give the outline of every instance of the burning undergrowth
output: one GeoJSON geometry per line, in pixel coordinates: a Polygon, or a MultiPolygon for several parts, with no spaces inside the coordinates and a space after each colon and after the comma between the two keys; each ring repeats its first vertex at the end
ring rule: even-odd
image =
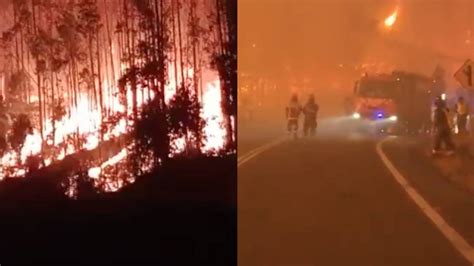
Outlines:
{"type": "MultiPolygon", "coordinates": [[[[163,160],[172,157],[189,157],[205,154],[209,156],[218,156],[227,152],[224,148],[225,132],[218,96],[219,88],[218,82],[209,84],[204,96],[204,104],[199,104],[196,96],[185,91],[176,94],[170,99],[165,112],[159,107],[159,101],[155,97],[140,105],[138,118],[135,120],[123,113],[118,112],[107,120],[103,120],[100,127],[93,127],[98,130],[84,130],[80,123],[81,119],[63,139],[51,141],[51,133],[44,143],[27,115],[22,114],[15,118],[12,127],[8,132],[5,149],[0,170],[2,177],[22,177],[41,168],[60,163],[67,156],[78,156],[77,165],[64,173],[67,177],[60,184],[70,198],[76,198],[79,191],[94,192],[114,192],[135,181],[137,177],[147,174],[160,165],[163,160]],[[84,156],[81,152],[88,152],[94,155],[84,156]],[[218,103],[213,105],[214,100],[218,103]]],[[[67,124],[73,115],[68,118],[60,117],[61,124],[67,124]]]]}

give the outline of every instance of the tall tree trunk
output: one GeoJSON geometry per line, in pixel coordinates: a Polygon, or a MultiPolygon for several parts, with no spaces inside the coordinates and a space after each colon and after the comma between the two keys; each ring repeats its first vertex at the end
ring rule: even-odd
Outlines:
{"type": "Polygon", "coordinates": [[[115,70],[114,61],[113,50],[112,39],[110,30],[108,10],[107,1],[109,0],[104,0],[104,4],[105,12],[104,10],[106,21],[105,23],[106,25],[107,39],[109,47],[108,47],[110,59],[110,62],[112,74],[109,81],[111,84],[108,85],[111,87],[115,87],[115,81],[116,77],[115,70]]]}
{"type": "MultiPolygon", "coordinates": [[[[20,67],[22,75],[22,77],[25,77],[25,73],[24,54],[24,45],[23,34],[23,30],[24,24],[20,30],[20,54],[21,58],[20,59],[21,63],[21,67],[20,67]]],[[[26,82],[24,81],[22,81],[21,86],[21,100],[27,102],[28,98],[28,93],[26,89],[26,82]]]]}
{"type": "Polygon", "coordinates": [[[178,78],[179,74],[178,73],[178,54],[176,42],[177,42],[176,37],[176,30],[175,19],[176,21],[175,14],[175,0],[171,0],[171,11],[172,17],[171,15],[172,20],[172,24],[173,44],[173,49],[174,59],[173,57],[174,63],[174,70],[175,88],[177,92],[178,90],[179,85],[178,78]]]}
{"type": "Polygon", "coordinates": [[[218,47],[219,51],[217,52],[220,54],[225,54],[223,34],[221,12],[221,5],[220,0],[216,0],[216,19],[218,35],[218,39],[219,43],[218,47]]]}
{"type": "Polygon", "coordinates": [[[234,149],[235,147],[233,139],[233,135],[232,112],[232,100],[233,96],[231,95],[232,87],[230,75],[235,70],[228,69],[233,57],[237,56],[229,52],[228,45],[224,40],[223,34],[225,31],[224,29],[227,24],[224,24],[222,17],[223,8],[222,5],[221,0],[216,0],[216,12],[217,26],[219,42],[220,52],[217,54],[219,55],[218,64],[219,74],[221,78],[221,90],[222,102],[221,106],[225,117],[225,124],[227,135],[226,143],[227,149],[234,149]]]}
{"type": "Polygon", "coordinates": [[[95,33],[90,32],[88,38],[89,57],[90,63],[91,81],[93,89],[93,100],[94,106],[97,106],[97,90],[95,76],[95,72],[93,46],[93,39],[92,35],[95,33]]]}
{"type": "MultiPolygon", "coordinates": [[[[165,54],[165,45],[166,23],[164,1],[159,1],[159,13],[157,12],[158,33],[159,53],[159,63],[160,67],[159,80],[161,96],[157,101],[161,108],[160,117],[160,121],[166,121],[167,105],[166,106],[165,93],[166,75],[165,71],[166,67],[165,54]]],[[[170,146],[170,139],[168,133],[162,135],[164,145],[163,149],[156,151],[159,157],[166,163],[169,158],[170,146]]],[[[176,75],[177,71],[175,68],[175,80],[177,81],[176,75]]],[[[156,7],[158,5],[157,0],[155,0],[156,7]]],[[[168,132],[168,128],[166,125],[166,132],[168,132]]],[[[173,5],[173,0],[171,0],[171,5],[173,5]]],[[[166,122],[162,124],[167,125],[166,122]]]]}
{"type": "MultiPolygon", "coordinates": [[[[101,63],[100,49],[99,40],[99,32],[97,29],[96,37],[96,41],[97,65],[98,65],[97,69],[98,81],[99,101],[99,106],[102,119],[104,115],[103,104],[103,93],[102,82],[101,63]]],[[[101,142],[103,139],[103,135],[102,130],[100,134],[101,142]]]]}
{"type": "MultiPolygon", "coordinates": [[[[196,99],[199,104],[199,89],[198,72],[199,70],[197,56],[197,47],[199,39],[198,33],[199,22],[197,18],[196,13],[197,4],[195,0],[191,0],[190,7],[190,15],[189,13],[190,20],[189,27],[191,28],[189,32],[191,36],[192,51],[193,69],[193,83],[194,91],[196,99]]],[[[198,151],[202,144],[202,130],[200,126],[196,132],[196,147],[198,151]]]]}
{"type": "MultiPolygon", "coordinates": [[[[40,71],[38,68],[39,61],[38,63],[39,58],[35,58],[36,63],[35,61],[37,67],[36,72],[37,87],[38,99],[39,119],[40,133],[42,144],[44,140],[44,133],[43,135],[44,130],[43,125],[43,114],[41,86],[41,75],[40,71]]],[[[37,25],[36,8],[35,1],[32,1],[32,8],[33,26],[34,34],[37,35],[37,25]]],[[[42,150],[43,145],[41,145],[41,153],[43,149],[42,150]]]]}
{"type": "MultiPolygon", "coordinates": [[[[16,67],[16,71],[19,72],[20,68],[20,61],[19,46],[18,37],[15,33],[15,55],[16,67]]],[[[18,15],[17,14],[18,11],[15,5],[13,6],[14,10],[13,14],[14,22],[15,24],[19,23],[17,19],[18,15]]]]}
{"type": "Polygon", "coordinates": [[[197,57],[197,48],[199,40],[198,32],[197,31],[197,27],[199,27],[197,18],[196,13],[196,4],[197,4],[195,0],[190,0],[192,1],[191,6],[191,27],[193,27],[192,32],[192,39],[193,61],[193,76],[194,88],[196,97],[198,97],[199,93],[198,89],[199,87],[198,74],[199,69],[197,57]]]}
{"type": "Polygon", "coordinates": [[[180,0],[176,0],[177,4],[177,18],[179,42],[180,65],[181,74],[181,78],[182,88],[184,91],[185,87],[185,77],[184,73],[185,69],[184,62],[184,57],[182,40],[181,21],[181,14],[180,16],[181,10],[181,4],[180,0]]]}
{"type": "MultiPolygon", "coordinates": [[[[133,114],[134,122],[136,122],[138,118],[138,114],[137,93],[137,74],[138,76],[137,70],[138,68],[135,56],[136,43],[135,22],[135,17],[132,17],[132,27],[131,54],[131,65],[133,68],[132,84],[131,85],[133,102],[132,109],[133,114]]],[[[133,10],[132,13],[133,15],[133,10]]]]}
{"type": "MultiPolygon", "coordinates": [[[[54,118],[55,98],[54,85],[55,82],[54,77],[54,68],[53,64],[54,54],[53,45],[55,44],[50,44],[49,46],[50,50],[49,59],[50,76],[51,98],[51,109],[52,130],[53,146],[55,145],[56,123],[55,119],[54,118]]],[[[52,34],[53,24],[53,18],[52,9],[49,5],[49,32],[50,38],[53,38],[52,34]]]]}

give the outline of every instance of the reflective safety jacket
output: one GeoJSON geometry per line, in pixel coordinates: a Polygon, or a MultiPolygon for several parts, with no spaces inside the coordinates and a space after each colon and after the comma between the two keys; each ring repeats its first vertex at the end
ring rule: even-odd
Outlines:
{"type": "Polygon", "coordinates": [[[299,116],[302,110],[302,108],[300,104],[299,103],[291,102],[287,108],[286,111],[287,119],[289,120],[293,120],[298,119],[299,116]]]}
{"type": "Polygon", "coordinates": [[[305,119],[310,120],[316,120],[319,109],[319,106],[315,103],[308,103],[304,106],[303,110],[304,116],[305,114],[305,119]]]}
{"type": "Polygon", "coordinates": [[[456,106],[456,113],[459,115],[467,115],[468,113],[468,107],[466,103],[457,103],[456,106]]]}

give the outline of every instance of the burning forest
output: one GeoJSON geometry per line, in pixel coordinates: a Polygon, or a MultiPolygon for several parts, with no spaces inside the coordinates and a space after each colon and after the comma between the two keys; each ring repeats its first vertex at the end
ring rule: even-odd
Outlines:
{"type": "Polygon", "coordinates": [[[176,157],[191,158],[199,156],[224,156],[235,152],[236,61],[235,28],[231,1],[173,0],[116,0],[72,0],[64,1],[42,0],[2,0],[2,27],[0,70],[1,119],[0,128],[0,179],[28,177],[46,168],[60,164],[68,158],[74,158],[77,165],[65,171],[59,183],[66,195],[75,198],[82,183],[99,192],[113,192],[135,181],[137,177],[150,172],[176,157]]]}

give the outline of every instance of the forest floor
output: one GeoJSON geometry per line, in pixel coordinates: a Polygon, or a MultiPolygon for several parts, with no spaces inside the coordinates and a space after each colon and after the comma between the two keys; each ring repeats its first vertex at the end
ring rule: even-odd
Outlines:
{"type": "MultiPolygon", "coordinates": [[[[17,262],[80,262],[84,263],[126,261],[132,262],[149,261],[165,263],[169,265],[234,265],[236,260],[237,221],[236,192],[237,188],[236,173],[236,154],[215,158],[204,157],[191,159],[177,159],[169,161],[167,166],[139,179],[133,184],[115,193],[104,194],[99,197],[83,200],[71,200],[56,192],[48,178],[37,176],[33,178],[9,180],[0,183],[0,263],[17,262]]],[[[55,171],[47,171],[42,174],[53,175],[55,171]]]]}

